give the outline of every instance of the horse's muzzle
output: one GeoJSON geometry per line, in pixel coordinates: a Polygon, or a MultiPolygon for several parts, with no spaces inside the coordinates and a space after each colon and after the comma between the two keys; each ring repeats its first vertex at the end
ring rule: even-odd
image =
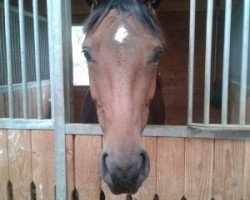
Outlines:
{"type": "Polygon", "coordinates": [[[112,192],[112,193],[117,194],[127,193],[128,194],[132,194],[136,193],[138,189],[141,185],[143,181],[147,178],[149,173],[150,167],[148,154],[144,151],[142,151],[132,156],[132,157],[129,162],[125,162],[126,164],[127,165],[122,165],[116,160],[112,154],[104,153],[102,153],[100,163],[100,167],[99,172],[101,177],[109,186],[112,192]]]}

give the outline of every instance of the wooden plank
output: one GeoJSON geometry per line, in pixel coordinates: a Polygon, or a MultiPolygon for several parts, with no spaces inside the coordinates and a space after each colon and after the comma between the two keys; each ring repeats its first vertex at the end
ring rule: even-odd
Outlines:
{"type": "Polygon", "coordinates": [[[37,88],[32,88],[28,89],[28,114],[29,112],[28,117],[32,119],[37,118],[36,103],[36,91],[35,89],[37,88]]]}
{"type": "Polygon", "coordinates": [[[23,109],[23,96],[22,98],[23,94],[22,96],[22,90],[20,90],[15,92],[19,93],[18,94],[19,100],[16,105],[19,105],[19,113],[18,118],[24,118],[23,109]]]}
{"type": "Polygon", "coordinates": [[[79,199],[88,200],[99,200],[99,198],[101,190],[101,184],[100,179],[98,173],[98,166],[99,158],[101,150],[101,137],[99,136],[76,136],[75,139],[75,181],[76,181],[75,185],[79,195],[79,199]]]}
{"type": "Polygon", "coordinates": [[[238,91],[232,86],[230,86],[229,95],[229,122],[235,124],[239,123],[239,91],[238,91]]]}
{"type": "Polygon", "coordinates": [[[245,141],[218,140],[215,140],[214,163],[214,176],[213,197],[217,200],[224,200],[222,199],[231,200],[242,199],[242,195],[243,183],[242,185],[243,175],[244,157],[245,141]]]}
{"type": "Polygon", "coordinates": [[[8,154],[8,138],[7,131],[2,129],[0,129],[0,174],[1,172],[0,179],[0,199],[2,200],[6,200],[8,199],[7,190],[7,184],[9,180],[9,171],[8,154]]]}
{"type": "Polygon", "coordinates": [[[213,160],[214,144],[214,140],[210,139],[185,139],[185,196],[187,199],[198,200],[204,199],[205,200],[209,200],[212,198],[213,178],[213,160]]]}
{"type": "Polygon", "coordinates": [[[14,93],[13,91],[14,105],[14,117],[16,118],[20,118],[20,102],[19,91],[15,91],[14,93]]]}
{"type": "Polygon", "coordinates": [[[68,199],[72,199],[72,194],[75,188],[75,169],[74,156],[75,158],[74,151],[74,137],[76,136],[68,135],[66,137],[66,149],[67,167],[67,187],[68,199]]]}
{"type": "Polygon", "coordinates": [[[41,118],[45,119],[49,119],[50,117],[50,107],[49,94],[50,96],[49,86],[43,86],[42,89],[42,111],[43,117],[41,118]]]}
{"type": "Polygon", "coordinates": [[[244,167],[243,184],[243,199],[246,200],[250,199],[250,188],[249,190],[250,186],[250,141],[245,141],[245,155],[244,160],[245,158],[244,167]]]}
{"type": "Polygon", "coordinates": [[[9,112],[8,99],[8,94],[6,93],[4,93],[4,98],[5,112],[5,117],[8,118],[9,118],[9,112]]]}
{"type": "Polygon", "coordinates": [[[246,115],[246,124],[250,124],[250,93],[247,97],[247,102],[246,115]]]}
{"type": "Polygon", "coordinates": [[[36,196],[38,200],[46,199],[47,200],[53,200],[55,196],[54,192],[55,180],[55,165],[54,167],[55,159],[55,155],[54,151],[55,147],[54,140],[54,134],[52,131],[42,130],[32,130],[32,155],[33,177],[33,181],[36,187],[36,196]]]}
{"type": "Polygon", "coordinates": [[[30,185],[32,181],[32,163],[31,142],[31,138],[30,131],[28,130],[8,130],[8,142],[9,164],[9,171],[10,181],[12,182],[13,188],[13,199],[28,200],[31,198],[30,195],[30,185]]]}
{"type": "Polygon", "coordinates": [[[139,190],[134,196],[133,194],[133,200],[153,200],[154,197],[156,192],[156,181],[157,177],[156,173],[157,169],[156,170],[157,164],[156,165],[157,157],[157,141],[156,137],[144,137],[143,140],[145,148],[147,151],[149,155],[150,159],[150,172],[149,176],[143,184],[139,190]]]}
{"type": "Polygon", "coordinates": [[[184,147],[185,147],[183,138],[169,138],[165,137],[163,138],[158,138],[157,157],[157,192],[159,199],[163,199],[180,200],[184,193],[184,155],[185,155],[184,151],[184,147]]]}
{"type": "Polygon", "coordinates": [[[4,98],[4,94],[0,94],[0,118],[5,118],[5,107],[4,98]]]}

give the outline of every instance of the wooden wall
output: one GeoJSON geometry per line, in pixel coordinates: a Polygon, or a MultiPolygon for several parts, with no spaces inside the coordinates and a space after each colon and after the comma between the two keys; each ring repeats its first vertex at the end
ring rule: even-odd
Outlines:
{"type": "MultiPolygon", "coordinates": [[[[230,85],[229,102],[229,122],[233,124],[239,124],[239,105],[240,90],[239,86],[234,83],[231,82],[230,85]]],[[[248,89],[246,101],[246,124],[250,124],[250,90],[248,89]]]]}
{"type": "MultiPolygon", "coordinates": [[[[28,118],[32,119],[36,119],[37,118],[36,97],[36,85],[32,82],[33,83],[29,82],[28,85],[27,94],[28,92],[28,118]]],[[[14,118],[23,118],[23,110],[22,93],[21,84],[14,84],[13,87],[14,110],[14,118]]],[[[43,81],[42,90],[42,103],[43,119],[49,119],[50,117],[51,110],[50,101],[50,86],[51,85],[47,84],[47,81],[43,81]]],[[[7,86],[0,86],[0,118],[7,118],[9,117],[8,104],[8,93],[7,86]]]]}
{"type": "MultiPolygon", "coordinates": [[[[150,176],[140,189],[138,193],[132,196],[132,200],[185,200],[183,199],[192,200],[246,200],[250,199],[250,141],[244,141],[219,140],[207,139],[168,138],[147,137],[143,138],[146,148],[149,153],[151,162],[151,167],[150,176]]],[[[8,130],[0,129],[0,200],[12,199],[7,196],[12,194],[14,199],[23,200],[34,199],[30,196],[36,194],[37,199],[53,200],[55,197],[54,188],[55,190],[54,163],[55,156],[54,149],[54,137],[53,132],[49,131],[21,130],[8,130]],[[30,190],[32,184],[33,190],[30,190]]],[[[101,151],[101,142],[102,138],[99,136],[67,136],[67,159],[68,181],[68,200],[72,199],[73,192],[75,199],[88,200],[94,200],[105,199],[100,197],[100,192],[103,191],[106,200],[124,200],[129,199],[124,195],[116,196],[111,194],[106,184],[102,183],[98,175],[98,165],[99,155],[101,151]]]]}

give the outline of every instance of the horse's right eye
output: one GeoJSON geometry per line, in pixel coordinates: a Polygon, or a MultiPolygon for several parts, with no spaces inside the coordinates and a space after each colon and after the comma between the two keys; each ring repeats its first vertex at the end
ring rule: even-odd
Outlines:
{"type": "Polygon", "coordinates": [[[87,62],[91,62],[92,60],[91,54],[90,53],[87,48],[83,48],[82,52],[83,52],[85,57],[87,61],[87,62]]]}

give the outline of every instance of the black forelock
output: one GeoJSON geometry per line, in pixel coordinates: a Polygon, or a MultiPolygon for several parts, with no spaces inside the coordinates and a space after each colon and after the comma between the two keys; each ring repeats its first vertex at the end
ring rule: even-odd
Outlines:
{"type": "Polygon", "coordinates": [[[102,0],[98,5],[93,8],[92,9],[90,14],[86,19],[84,23],[84,32],[86,33],[90,32],[97,23],[101,22],[104,18],[109,12],[109,11],[113,9],[117,10],[119,14],[126,13],[127,13],[143,24],[151,33],[160,39],[163,40],[163,34],[158,20],[152,10],[146,5],[139,0],[102,0]]]}

